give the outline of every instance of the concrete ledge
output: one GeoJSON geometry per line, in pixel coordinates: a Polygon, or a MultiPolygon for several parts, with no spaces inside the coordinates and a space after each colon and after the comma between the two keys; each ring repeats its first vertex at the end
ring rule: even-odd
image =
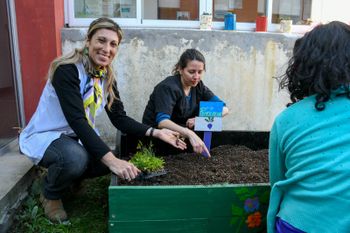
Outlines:
{"type": "Polygon", "coordinates": [[[28,194],[27,190],[35,177],[35,170],[32,162],[28,158],[23,155],[19,153],[18,146],[18,142],[16,141],[5,150],[2,150],[2,154],[0,154],[0,222],[0,233],[6,233],[12,224],[15,211],[22,201],[28,194]]]}

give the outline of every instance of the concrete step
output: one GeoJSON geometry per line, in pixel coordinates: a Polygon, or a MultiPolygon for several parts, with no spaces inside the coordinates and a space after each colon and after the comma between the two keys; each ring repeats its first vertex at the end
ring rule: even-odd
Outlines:
{"type": "Polygon", "coordinates": [[[7,148],[1,150],[0,155],[0,233],[4,233],[7,232],[13,221],[15,211],[22,201],[28,194],[28,188],[32,183],[35,177],[35,170],[32,162],[25,156],[20,153],[18,147],[18,142],[19,141],[15,140],[5,147],[7,148]]]}

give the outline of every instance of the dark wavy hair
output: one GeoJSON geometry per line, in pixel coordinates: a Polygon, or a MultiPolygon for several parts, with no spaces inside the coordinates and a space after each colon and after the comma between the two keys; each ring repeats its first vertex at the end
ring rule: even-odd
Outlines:
{"type": "Polygon", "coordinates": [[[205,58],[203,54],[197,50],[195,49],[187,49],[186,51],[182,53],[179,60],[174,67],[172,71],[172,74],[175,75],[179,74],[179,70],[182,69],[184,69],[187,65],[189,61],[194,61],[194,60],[202,62],[204,65],[204,71],[206,67],[206,65],[205,58]]]}
{"type": "Polygon", "coordinates": [[[349,88],[350,78],[350,26],[344,23],[338,21],[334,21],[327,24],[317,26],[311,31],[307,33],[302,37],[296,40],[293,51],[293,55],[289,61],[286,73],[280,77],[280,88],[287,88],[290,93],[290,98],[292,102],[288,106],[310,95],[316,95],[315,109],[322,110],[325,108],[325,104],[330,98],[331,91],[343,86],[345,87],[347,97],[350,98],[349,88]]]}

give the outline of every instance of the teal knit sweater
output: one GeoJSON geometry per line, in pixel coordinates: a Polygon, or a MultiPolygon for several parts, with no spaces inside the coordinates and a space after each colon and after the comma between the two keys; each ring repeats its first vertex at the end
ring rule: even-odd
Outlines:
{"type": "Polygon", "coordinates": [[[267,219],[269,233],[275,232],[274,228],[276,215],[277,216],[299,229],[309,233],[345,233],[350,232],[350,100],[344,96],[335,97],[338,90],[325,105],[325,110],[317,111],[314,106],[315,102],[315,96],[311,96],[302,100],[286,109],[276,118],[271,130],[270,139],[269,154],[271,191],[270,202],[267,219]]]}

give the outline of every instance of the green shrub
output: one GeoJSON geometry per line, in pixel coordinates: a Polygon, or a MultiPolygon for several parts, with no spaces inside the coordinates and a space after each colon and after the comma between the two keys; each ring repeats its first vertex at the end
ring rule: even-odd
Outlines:
{"type": "Polygon", "coordinates": [[[164,169],[164,166],[165,162],[163,158],[156,157],[156,156],[153,150],[153,145],[151,142],[148,147],[144,146],[139,140],[137,148],[137,152],[133,155],[130,161],[132,163],[142,171],[145,172],[155,172],[164,169]]]}

